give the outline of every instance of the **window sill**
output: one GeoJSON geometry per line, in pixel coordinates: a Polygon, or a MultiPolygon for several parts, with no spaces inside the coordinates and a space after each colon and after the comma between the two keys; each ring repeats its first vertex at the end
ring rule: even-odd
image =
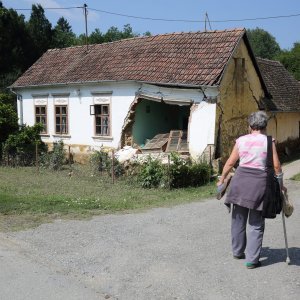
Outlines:
{"type": "Polygon", "coordinates": [[[41,133],[40,136],[42,137],[46,137],[44,138],[50,137],[50,134],[45,133],[41,133]]]}
{"type": "Polygon", "coordinates": [[[93,136],[91,137],[95,140],[108,141],[112,141],[113,139],[113,137],[111,136],[93,136]]]}
{"type": "Polygon", "coordinates": [[[67,139],[71,138],[71,135],[63,134],[53,134],[52,136],[56,138],[67,139]]]}

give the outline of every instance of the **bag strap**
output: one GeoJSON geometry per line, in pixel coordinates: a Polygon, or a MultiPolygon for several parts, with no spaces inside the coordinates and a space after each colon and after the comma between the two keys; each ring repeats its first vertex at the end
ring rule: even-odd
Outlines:
{"type": "Polygon", "coordinates": [[[267,152],[266,167],[268,172],[272,171],[272,173],[274,169],[273,160],[273,152],[272,145],[273,141],[272,140],[272,136],[267,136],[267,152]]]}

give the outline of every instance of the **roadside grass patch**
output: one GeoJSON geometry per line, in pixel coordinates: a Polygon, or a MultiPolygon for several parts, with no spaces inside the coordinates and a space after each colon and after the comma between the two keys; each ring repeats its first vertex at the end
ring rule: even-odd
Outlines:
{"type": "Polygon", "coordinates": [[[300,181],[300,173],[298,174],[297,174],[290,179],[297,181],[300,181]]]}
{"type": "Polygon", "coordinates": [[[0,167],[0,231],[17,230],[36,226],[42,223],[51,221],[57,218],[88,218],[94,215],[124,212],[147,209],[154,207],[168,206],[211,198],[215,193],[215,184],[211,183],[203,186],[169,190],[160,188],[144,189],[137,184],[132,178],[117,179],[113,185],[111,178],[105,174],[95,176],[89,167],[75,164],[72,168],[71,177],[69,168],[65,168],[59,171],[53,171],[46,169],[40,169],[39,172],[33,167],[10,168],[6,167],[0,167]]]}

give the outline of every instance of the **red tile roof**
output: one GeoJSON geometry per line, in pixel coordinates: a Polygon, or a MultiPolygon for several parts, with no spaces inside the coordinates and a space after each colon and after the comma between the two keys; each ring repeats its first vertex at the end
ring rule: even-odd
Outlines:
{"type": "Polygon", "coordinates": [[[186,33],[176,33],[159,35],[148,37],[140,37],[102,44],[88,45],[90,50],[86,51],[86,46],[81,46],[49,50],[11,86],[13,87],[49,85],[88,82],[109,81],[138,81],[161,84],[196,85],[218,85],[222,77],[222,73],[236,46],[245,33],[245,29],[235,29],[233,30],[186,33]]]}
{"type": "Polygon", "coordinates": [[[299,83],[285,68],[279,61],[274,61],[266,59],[257,58],[258,65],[267,88],[269,93],[271,94],[272,99],[266,99],[264,104],[268,110],[275,111],[300,111],[300,87],[299,83]]]}

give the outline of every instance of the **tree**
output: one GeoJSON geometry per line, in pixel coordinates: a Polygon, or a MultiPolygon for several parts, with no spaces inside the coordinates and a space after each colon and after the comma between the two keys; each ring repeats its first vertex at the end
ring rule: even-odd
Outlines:
{"type": "Polygon", "coordinates": [[[57,22],[57,24],[54,29],[53,32],[53,39],[52,46],[55,48],[63,48],[71,46],[75,44],[75,40],[76,36],[72,31],[71,27],[68,22],[64,17],[61,17],[57,22]]]}
{"type": "Polygon", "coordinates": [[[126,24],[126,26],[125,24],[123,28],[122,37],[123,39],[130,38],[138,36],[138,34],[133,33],[133,30],[131,26],[129,25],[131,24],[126,24]]]}
{"type": "Polygon", "coordinates": [[[53,34],[51,23],[49,21],[45,16],[43,7],[40,4],[36,5],[32,4],[32,10],[30,18],[27,24],[27,27],[33,43],[32,52],[32,63],[42,55],[46,51],[51,47],[53,34]]]}
{"type": "Polygon", "coordinates": [[[89,43],[92,44],[99,44],[103,43],[104,39],[103,35],[97,27],[95,30],[95,31],[92,32],[89,37],[89,43]]]}
{"type": "Polygon", "coordinates": [[[279,44],[277,43],[275,38],[268,32],[260,28],[257,28],[253,29],[247,29],[247,35],[253,51],[254,51],[255,56],[268,59],[273,59],[278,55],[280,54],[281,50],[279,44]]]}
{"type": "Polygon", "coordinates": [[[17,131],[18,127],[18,117],[15,109],[12,103],[12,97],[6,94],[0,94],[0,147],[0,159],[1,161],[2,153],[2,144],[5,142],[9,135],[17,131]]]}
{"type": "Polygon", "coordinates": [[[277,56],[277,58],[285,67],[290,73],[292,73],[297,80],[300,80],[300,42],[296,42],[291,50],[286,50],[282,51],[282,53],[277,56]]]}
{"type": "Polygon", "coordinates": [[[132,28],[129,23],[123,26],[123,31],[120,31],[117,27],[113,26],[109,28],[107,32],[104,34],[103,39],[104,37],[104,42],[110,42],[129,38],[136,37],[139,35],[134,33],[133,32],[132,28]]]}
{"type": "Polygon", "coordinates": [[[111,42],[119,40],[123,39],[122,38],[122,32],[118,30],[118,28],[114,26],[113,26],[108,29],[108,30],[104,35],[104,42],[111,42]]]}
{"type": "Polygon", "coordinates": [[[30,37],[27,31],[23,15],[19,15],[15,10],[11,9],[6,9],[0,1],[0,67],[1,65],[0,74],[0,92],[3,91],[4,92],[6,87],[12,83],[31,63],[31,60],[29,63],[27,58],[32,50],[30,47],[30,37]]]}

